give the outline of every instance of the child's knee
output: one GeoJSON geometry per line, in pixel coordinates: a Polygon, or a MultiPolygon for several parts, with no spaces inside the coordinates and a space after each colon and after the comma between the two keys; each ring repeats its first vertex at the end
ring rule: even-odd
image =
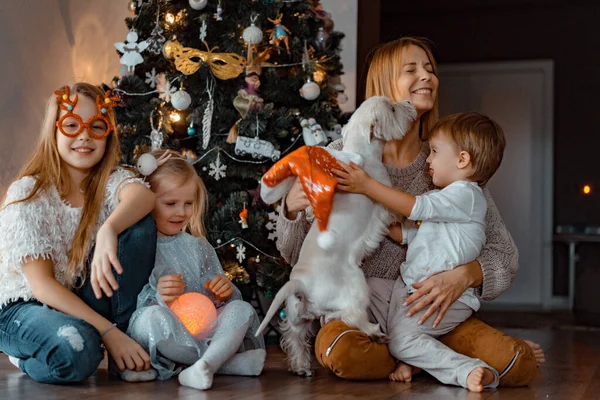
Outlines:
{"type": "Polygon", "coordinates": [[[248,303],[242,300],[234,300],[227,304],[227,308],[233,313],[238,316],[250,319],[254,316],[255,312],[254,308],[248,303]]]}

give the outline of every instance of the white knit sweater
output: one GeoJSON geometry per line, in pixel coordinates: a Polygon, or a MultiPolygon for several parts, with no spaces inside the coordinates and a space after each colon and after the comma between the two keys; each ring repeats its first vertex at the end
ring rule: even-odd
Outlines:
{"type": "MultiPolygon", "coordinates": [[[[6,199],[0,212],[0,307],[19,299],[29,300],[34,298],[30,285],[22,271],[21,265],[27,257],[53,260],[55,277],[57,281],[66,286],[65,272],[68,262],[68,256],[76,230],[80,221],[82,208],[75,208],[63,201],[54,185],[28,201],[4,206],[14,201],[25,198],[32,190],[36,181],[34,177],[28,176],[12,183],[7,192],[6,199]]],[[[134,177],[132,172],[119,168],[113,172],[109,178],[93,238],[88,250],[92,248],[98,230],[118,204],[118,193],[122,187],[129,183],[143,181],[134,177]]],[[[83,272],[84,265],[81,265],[77,277],[83,272]]]]}

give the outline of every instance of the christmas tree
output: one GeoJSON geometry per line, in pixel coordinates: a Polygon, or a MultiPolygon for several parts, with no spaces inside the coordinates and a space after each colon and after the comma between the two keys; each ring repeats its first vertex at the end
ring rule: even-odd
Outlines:
{"type": "Polygon", "coordinates": [[[342,34],[333,30],[333,22],[318,0],[132,0],[128,6],[134,15],[125,21],[130,30],[124,42],[115,44],[121,58],[123,77],[113,80],[113,87],[124,103],[117,113],[125,161],[133,166],[138,155],[159,147],[168,147],[185,155],[195,167],[209,191],[209,207],[205,222],[209,241],[215,247],[227,274],[241,289],[258,288],[270,296],[287,281],[291,267],[280,257],[275,245],[276,206],[264,204],[260,198],[260,178],[274,162],[302,145],[324,145],[340,136],[340,110],[337,104],[345,98],[340,78],[342,71],[339,54],[342,34]]]}

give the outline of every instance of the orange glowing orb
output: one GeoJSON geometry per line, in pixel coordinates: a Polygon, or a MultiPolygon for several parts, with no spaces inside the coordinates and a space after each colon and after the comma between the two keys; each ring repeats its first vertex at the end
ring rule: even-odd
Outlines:
{"type": "Polygon", "coordinates": [[[591,193],[591,186],[589,185],[584,185],[583,188],[583,193],[587,195],[591,193]]]}
{"type": "Polygon", "coordinates": [[[170,305],[170,309],[174,312],[186,328],[192,335],[196,335],[204,331],[210,327],[217,317],[217,311],[212,301],[205,295],[198,293],[191,292],[182,295],[170,305]]]}

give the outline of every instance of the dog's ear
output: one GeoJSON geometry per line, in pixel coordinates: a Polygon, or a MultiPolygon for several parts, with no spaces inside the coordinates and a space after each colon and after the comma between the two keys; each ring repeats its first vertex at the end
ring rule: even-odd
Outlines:
{"type": "Polygon", "coordinates": [[[374,138],[375,137],[379,137],[380,135],[379,128],[379,122],[377,118],[374,118],[370,125],[369,131],[367,139],[369,144],[371,143],[374,138]]]}

